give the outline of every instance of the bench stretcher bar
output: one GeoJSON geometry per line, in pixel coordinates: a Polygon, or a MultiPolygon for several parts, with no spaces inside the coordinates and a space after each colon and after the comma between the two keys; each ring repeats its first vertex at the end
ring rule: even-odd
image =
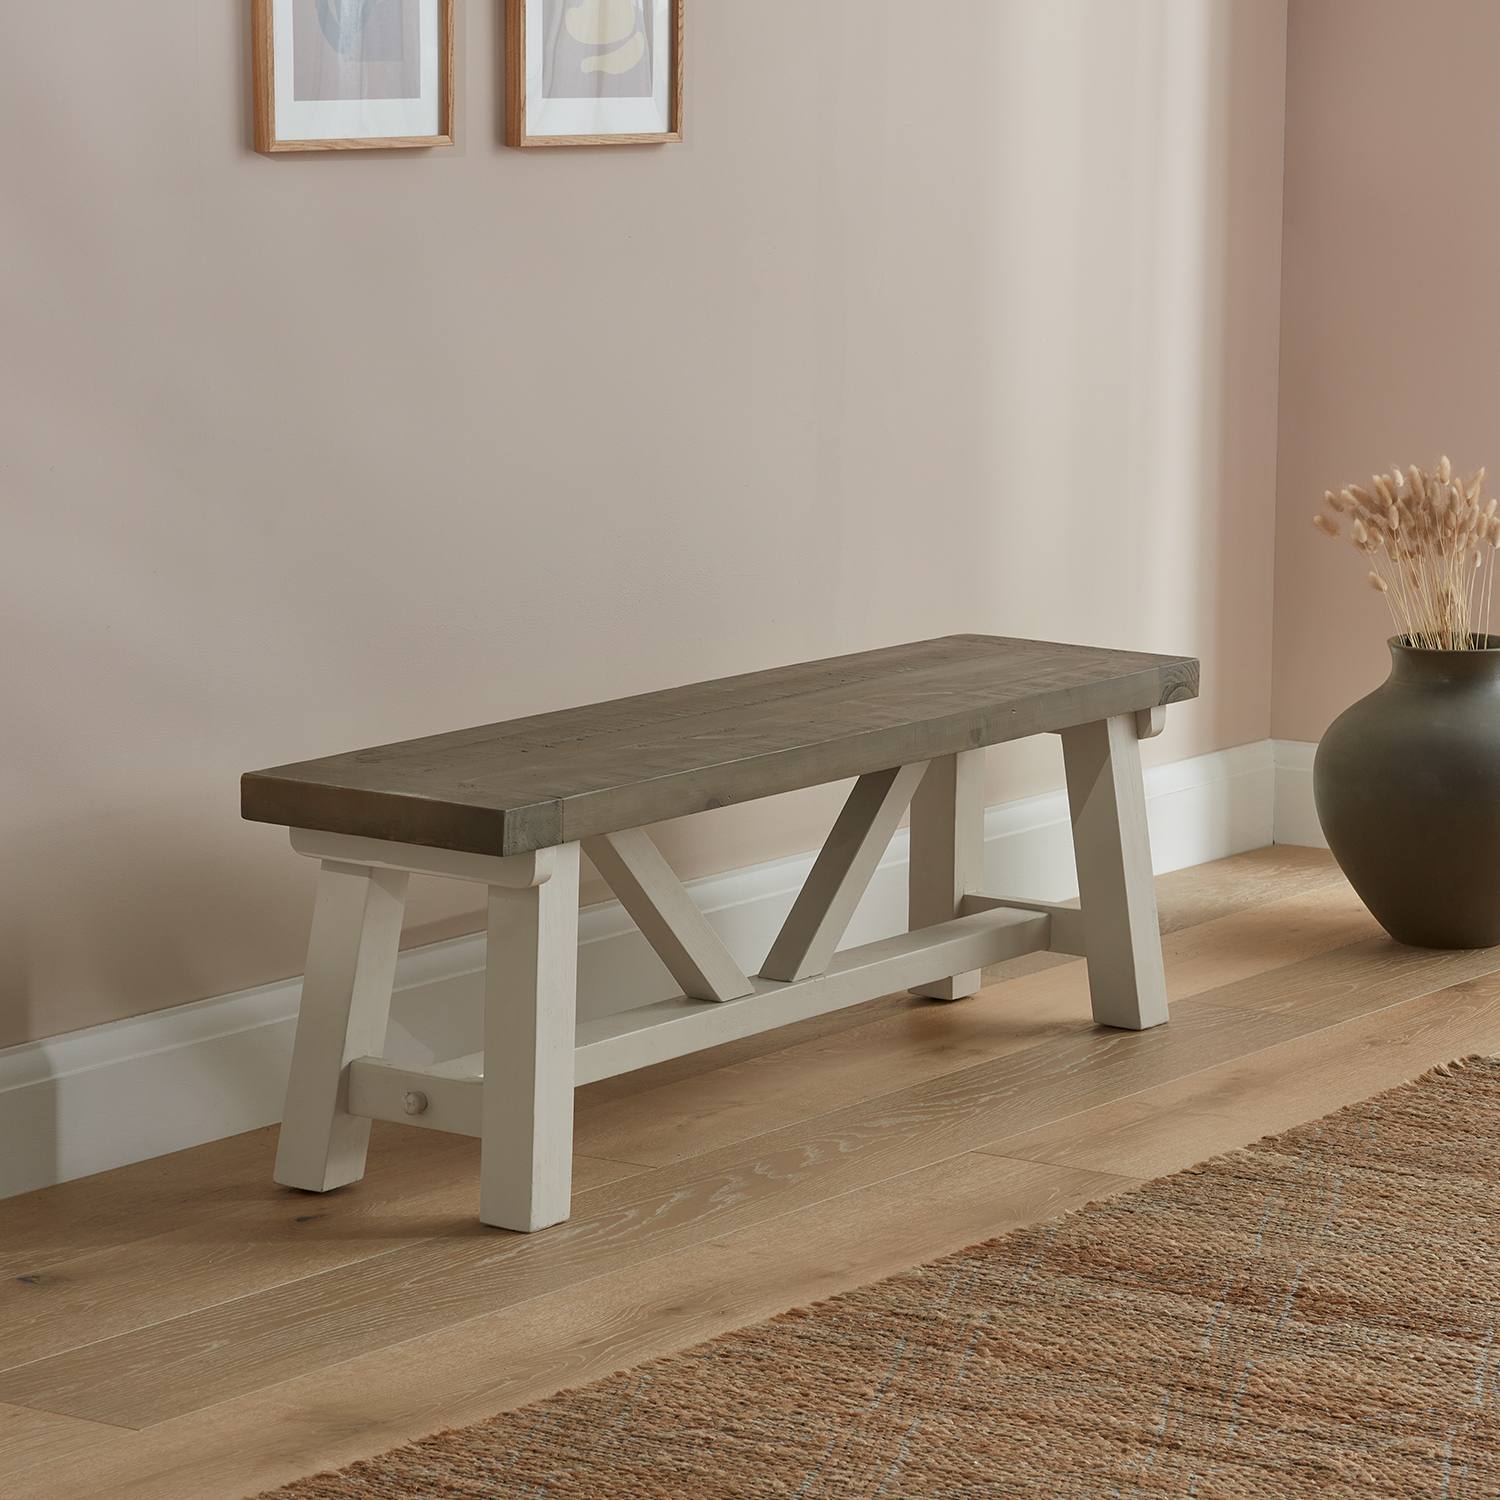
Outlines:
{"type": "MultiPolygon", "coordinates": [[[[575,1084],[580,1085],[894,993],[958,970],[977,969],[1049,947],[1053,917],[1047,912],[997,906],[938,925],[838,952],[824,974],[788,983],[755,978],[753,995],[730,1002],[697,1001],[682,996],[577,1025],[575,1051],[575,1084]]],[[[354,1115],[480,1137],[484,1054],[480,1052],[423,1068],[403,1067],[374,1056],[357,1057],[350,1066],[348,1111],[354,1115]],[[406,1103],[409,1094],[425,1097],[425,1108],[413,1114],[406,1103]]]]}

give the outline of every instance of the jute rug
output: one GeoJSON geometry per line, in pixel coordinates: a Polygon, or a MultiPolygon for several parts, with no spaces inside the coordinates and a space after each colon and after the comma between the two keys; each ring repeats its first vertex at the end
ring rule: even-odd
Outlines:
{"type": "Polygon", "coordinates": [[[1470,1059],[1328,1117],[1100,1204],[551,1399],[277,1491],[278,1500],[405,1500],[409,1497],[810,1497],[1190,1496],[1205,1500],[1298,1496],[1466,1500],[1500,1495],[1500,1249],[1500,1155],[1500,1059],[1470,1059]]]}

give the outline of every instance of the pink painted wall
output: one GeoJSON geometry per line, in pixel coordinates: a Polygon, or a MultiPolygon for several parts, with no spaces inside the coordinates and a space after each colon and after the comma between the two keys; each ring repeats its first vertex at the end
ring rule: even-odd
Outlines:
{"type": "MultiPolygon", "coordinates": [[[[499,25],[495,0],[461,3],[456,149],[267,159],[250,151],[248,4],[192,0],[9,6],[0,73],[0,485],[0,704],[0,1046],[299,974],[314,876],[278,830],[238,820],[242,770],[761,667],[966,629],[1202,655],[1205,691],[1147,751],[1166,761],[1265,737],[1270,713],[1270,619],[1284,9],[1278,0],[695,0],[690,16],[684,145],[520,153],[500,146],[499,25]]],[[[824,792],[725,810],[662,830],[662,844],[685,877],[799,852],[821,843],[837,799],[824,792]]],[[[477,889],[415,881],[410,941],[481,926],[477,889]]],[[[992,756],[992,803],[1059,786],[1060,759],[1051,739],[992,756]]]]}
{"type": "Polygon", "coordinates": [[[1288,29],[1285,199],[1276,562],[1273,734],[1313,742],[1343,708],[1378,685],[1388,670],[1389,615],[1351,547],[1319,536],[1309,524],[1324,491],[1397,463],[1431,465],[1442,451],[1465,473],[1485,463],[1500,482],[1500,128],[1500,6],[1489,0],[1291,0],[1288,29]]]}

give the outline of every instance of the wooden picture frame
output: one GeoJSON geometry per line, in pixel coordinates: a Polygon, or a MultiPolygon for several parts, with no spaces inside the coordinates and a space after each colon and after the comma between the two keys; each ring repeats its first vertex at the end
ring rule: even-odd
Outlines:
{"type": "Polygon", "coordinates": [[[454,45],[453,0],[251,0],[255,151],[262,153],[433,147],[454,144],[454,45]],[[380,20],[387,47],[375,60],[366,55],[368,22],[380,20]],[[369,94],[371,74],[386,92],[369,94]],[[359,55],[342,42],[358,36],[359,55]]]}
{"type": "Polygon", "coordinates": [[[684,0],[506,0],[505,25],[506,100],[505,144],[520,148],[563,146],[659,144],[682,141],[684,0]],[[542,97],[542,79],[554,73],[554,45],[578,54],[577,67],[596,87],[580,82],[578,89],[542,97]],[[630,72],[643,63],[649,71],[648,91],[629,95],[603,91],[597,86],[628,71],[618,65],[633,53],[630,72]],[[623,17],[632,8],[639,12],[632,32],[623,31],[623,17]],[[581,16],[580,21],[562,20],[571,40],[563,38],[558,24],[563,16],[581,16]],[[663,44],[668,54],[663,66],[663,44]]]}

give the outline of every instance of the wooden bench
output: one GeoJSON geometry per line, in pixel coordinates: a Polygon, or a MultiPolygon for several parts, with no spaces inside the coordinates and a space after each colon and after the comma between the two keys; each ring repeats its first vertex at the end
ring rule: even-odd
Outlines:
{"type": "Polygon", "coordinates": [[[569,1216],[574,1086],[904,989],[945,1001],[975,992],[983,966],[1041,949],[1086,955],[1094,1019],[1107,1026],[1140,1029],[1164,1023],[1167,1011],[1137,739],[1160,731],[1164,705],[1197,695],[1196,660],[965,634],[775,669],[249,773],[241,785],[244,817],[289,826],[294,849],[322,863],[274,1179],[300,1189],[325,1192],[362,1176],[371,1118],[480,1136],[482,1222],[527,1232],[569,1216]],[[744,973],[657,851],[644,826],[695,812],[852,777],[858,779],[758,975],[744,973]],[[489,886],[484,1052],[423,1068],[399,1067],[382,1056],[409,871],[489,886]],[[1079,908],[983,893],[984,746],[1044,732],[1061,734],[1081,896],[1079,908]],[[586,852],[682,989],[679,997],[575,1024],[579,851],[586,852]],[[905,810],[910,807],[909,933],[837,952],[855,908],[905,810]]]}

